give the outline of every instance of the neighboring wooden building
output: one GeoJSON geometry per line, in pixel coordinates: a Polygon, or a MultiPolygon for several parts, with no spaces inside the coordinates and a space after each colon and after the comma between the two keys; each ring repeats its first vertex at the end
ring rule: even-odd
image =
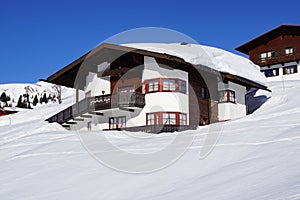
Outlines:
{"type": "Polygon", "coordinates": [[[13,110],[7,109],[1,109],[0,107],[0,117],[3,116],[4,116],[8,115],[13,114],[18,112],[13,110]]]}
{"type": "MultiPolygon", "coordinates": [[[[49,77],[47,81],[56,84],[76,88],[75,104],[46,120],[50,122],[57,122],[70,129],[93,130],[102,130],[123,129],[132,131],[161,132],[182,130],[195,128],[199,125],[206,125],[214,122],[227,120],[245,116],[247,112],[245,96],[248,90],[253,87],[267,90],[266,86],[243,77],[225,72],[221,72],[201,64],[194,65],[177,56],[166,53],[161,53],[136,47],[108,44],[102,44],[49,77]]],[[[193,47],[185,46],[164,44],[163,48],[179,48],[191,51],[193,47]]],[[[259,77],[260,72],[254,67],[259,77]]],[[[245,58],[245,64],[249,62],[245,58]]]]}
{"type": "Polygon", "coordinates": [[[291,74],[299,73],[300,67],[300,25],[282,25],[270,31],[265,33],[246,43],[236,48],[236,50],[249,55],[249,59],[259,66],[264,73],[266,77],[270,77],[283,76],[291,74]]]}

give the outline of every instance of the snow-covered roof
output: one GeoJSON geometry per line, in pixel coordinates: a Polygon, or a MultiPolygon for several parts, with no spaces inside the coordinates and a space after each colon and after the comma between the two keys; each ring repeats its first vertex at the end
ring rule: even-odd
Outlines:
{"type": "Polygon", "coordinates": [[[181,58],[187,62],[196,65],[203,65],[218,71],[228,73],[239,76],[244,78],[258,83],[262,85],[266,85],[266,79],[264,75],[260,72],[260,68],[248,59],[243,57],[221,49],[204,45],[194,44],[167,43],[131,43],[129,44],[121,44],[123,46],[150,51],[154,52],[167,54],[181,58]]]}

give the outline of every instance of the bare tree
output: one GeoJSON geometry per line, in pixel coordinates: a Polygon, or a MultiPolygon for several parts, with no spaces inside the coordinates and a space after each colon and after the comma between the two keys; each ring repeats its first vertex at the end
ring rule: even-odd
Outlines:
{"type": "Polygon", "coordinates": [[[54,89],[55,93],[55,95],[60,105],[62,103],[61,92],[62,94],[61,86],[59,85],[53,85],[52,88],[54,89]]]}

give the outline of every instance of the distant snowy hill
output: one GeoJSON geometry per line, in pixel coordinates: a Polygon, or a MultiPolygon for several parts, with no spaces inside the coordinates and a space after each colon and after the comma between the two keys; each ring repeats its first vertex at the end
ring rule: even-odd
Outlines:
{"type": "MultiPolygon", "coordinates": [[[[12,107],[16,107],[18,101],[21,95],[23,97],[22,100],[28,100],[24,97],[26,94],[30,95],[28,99],[30,103],[32,107],[32,105],[35,97],[36,95],[38,99],[38,102],[45,94],[47,98],[57,96],[57,92],[55,89],[53,84],[48,83],[41,81],[34,84],[4,84],[0,85],[0,95],[4,92],[6,95],[10,97],[10,99],[9,103],[12,107]]],[[[54,98],[55,102],[56,101],[58,99],[54,98]]],[[[63,87],[61,87],[65,90],[67,89],[63,87]]]]}
{"type": "MultiPolygon", "coordinates": [[[[57,124],[48,124],[44,119],[72,104],[73,100],[73,94],[71,90],[63,90],[63,104],[52,103],[47,105],[41,105],[32,110],[25,110],[13,115],[0,117],[0,199],[6,200],[25,199],[37,200],[44,199],[79,199],[170,199],[241,200],[251,200],[255,199],[264,200],[300,200],[300,102],[300,80],[283,81],[279,80],[267,84],[273,93],[260,91],[254,96],[258,97],[264,96],[270,99],[251,115],[243,118],[222,123],[223,128],[222,133],[213,151],[205,159],[199,160],[199,153],[208,130],[212,125],[201,127],[197,130],[148,136],[144,133],[136,133],[146,137],[139,140],[130,133],[113,131],[102,133],[82,133],[67,131],[57,124]],[[168,145],[169,139],[175,135],[182,141],[190,140],[192,136],[194,141],[183,156],[173,164],[156,172],[137,175],[119,172],[103,165],[97,161],[87,152],[80,139],[79,134],[88,134],[91,138],[91,142],[96,140],[100,141],[97,145],[104,145],[107,140],[120,145],[125,150],[136,152],[143,150],[154,151],[168,145]]],[[[132,164],[120,154],[110,151],[104,151],[105,156],[110,157],[126,166],[132,164]]],[[[163,157],[158,157],[152,162],[167,159],[163,157]]],[[[142,165],[150,165],[154,163],[145,161],[142,165]]],[[[173,150],[187,147],[178,145],[173,150]]]]}

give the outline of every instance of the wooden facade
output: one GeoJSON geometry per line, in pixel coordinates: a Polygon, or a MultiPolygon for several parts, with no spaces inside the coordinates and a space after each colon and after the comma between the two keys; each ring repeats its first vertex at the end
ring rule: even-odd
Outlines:
{"type": "Polygon", "coordinates": [[[295,61],[299,62],[300,58],[300,26],[292,25],[282,25],[240,46],[235,49],[239,51],[248,55],[250,60],[256,64],[262,66],[267,66],[275,64],[282,64],[288,62],[295,61]],[[286,52],[287,49],[292,49],[291,53],[286,52]],[[266,58],[263,54],[265,53],[266,53],[266,58]]]}

